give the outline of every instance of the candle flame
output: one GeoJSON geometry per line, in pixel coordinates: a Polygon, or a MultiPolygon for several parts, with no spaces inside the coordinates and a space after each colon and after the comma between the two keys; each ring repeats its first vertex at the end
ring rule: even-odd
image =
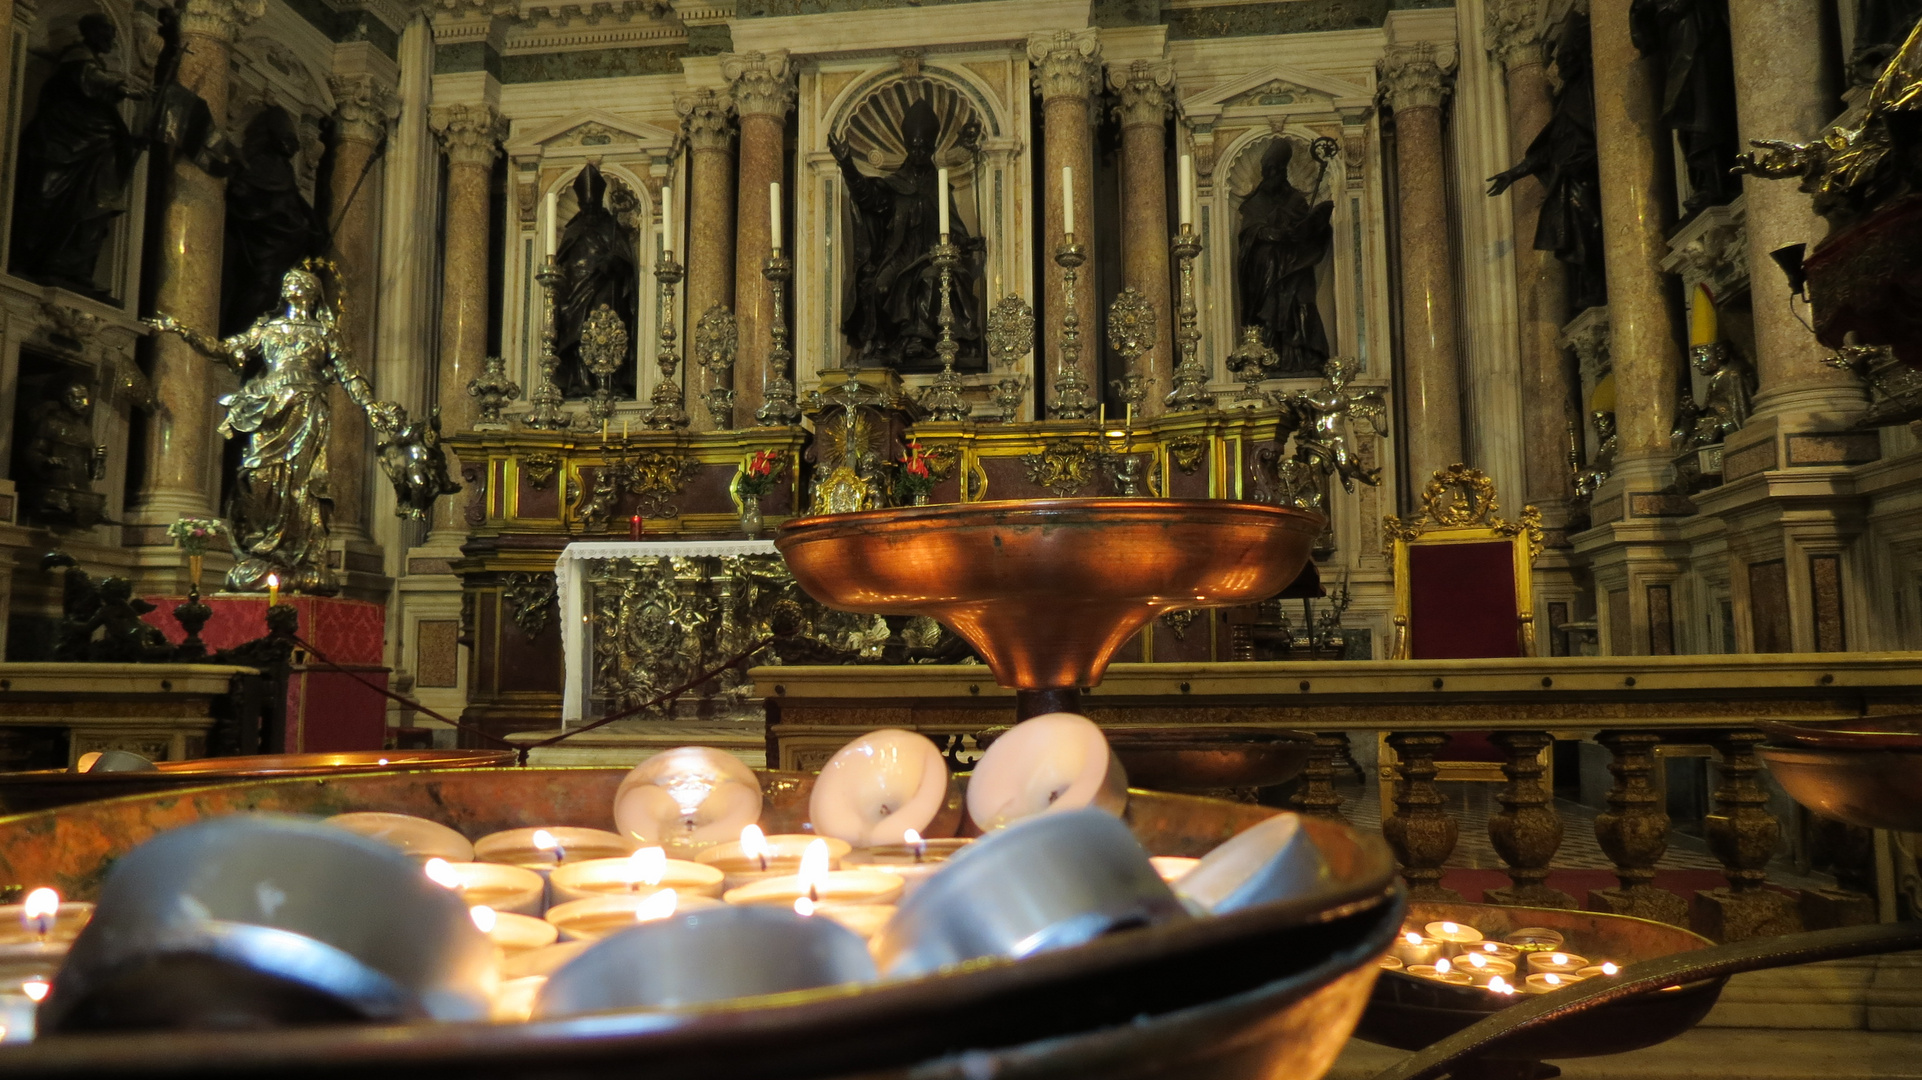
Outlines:
{"type": "Polygon", "coordinates": [[[630,882],[652,886],[658,886],[665,876],[667,858],[664,848],[657,846],[640,848],[629,858],[628,869],[630,882]]]}
{"type": "Polygon", "coordinates": [[[558,842],[552,833],[545,829],[540,829],[533,832],[532,842],[535,847],[542,851],[548,851],[558,847],[558,842]]]}
{"type": "Polygon", "coordinates": [[[496,911],[487,905],[475,905],[470,908],[470,916],[476,927],[483,933],[491,934],[498,922],[498,915],[496,911]]]}
{"type": "Polygon", "coordinates": [[[678,895],[673,889],[663,889],[649,896],[636,905],[635,918],[637,922],[648,922],[668,918],[676,912],[678,901],[678,895]]]}
{"type": "Polygon", "coordinates": [[[1471,966],[1479,969],[1487,967],[1488,961],[1483,955],[1476,953],[1468,953],[1467,958],[1471,966]]]}
{"type": "Polygon", "coordinates": [[[1442,922],[1442,929],[1444,933],[1452,934],[1457,933],[1460,929],[1459,925],[1453,922],[1442,922]]]}
{"type": "Polygon", "coordinates": [[[270,573],[267,578],[267,582],[270,588],[278,588],[280,582],[277,574],[270,573]]]}
{"type": "Polygon", "coordinates": [[[1560,976],[1553,973],[1548,973],[1544,975],[1544,981],[1547,985],[1554,986],[1559,986],[1561,982],[1560,976]]]}
{"type": "Polygon", "coordinates": [[[912,846],[918,846],[924,843],[923,839],[916,829],[909,828],[904,830],[903,835],[903,841],[905,845],[912,846]]]}
{"type": "Polygon", "coordinates": [[[57,915],[61,897],[53,888],[43,887],[33,890],[25,898],[22,910],[23,919],[47,918],[57,915]]]}
{"type": "Polygon", "coordinates": [[[436,857],[427,860],[423,866],[424,875],[436,884],[448,889],[460,889],[461,880],[459,875],[447,860],[436,857]]]}
{"type": "Polygon", "coordinates": [[[1423,940],[1422,935],[1414,932],[1410,932],[1404,935],[1404,939],[1407,944],[1413,946],[1419,946],[1423,940]]]}
{"type": "Polygon", "coordinates": [[[34,1002],[40,1002],[47,996],[50,990],[50,984],[43,979],[35,978],[23,982],[21,986],[22,992],[34,1002]]]}
{"type": "Polygon", "coordinates": [[[1493,976],[1486,987],[1492,992],[1502,994],[1515,994],[1515,990],[1502,976],[1493,976]]]}
{"type": "Polygon", "coordinates": [[[763,870],[770,852],[770,848],[763,832],[757,825],[750,823],[742,828],[739,841],[744,857],[760,859],[763,870]]]}
{"type": "Polygon", "coordinates": [[[1620,969],[1614,962],[1605,962],[1600,965],[1604,975],[1612,976],[1618,973],[1620,969]]]}
{"type": "Polygon", "coordinates": [[[798,874],[802,884],[812,892],[825,884],[825,879],[829,871],[830,861],[830,851],[825,839],[817,838],[809,842],[803,854],[798,874]]]}
{"type": "Polygon", "coordinates": [[[1437,974],[1446,974],[1452,970],[1452,964],[1447,958],[1439,958],[1434,964],[1437,974]]]}
{"type": "Polygon", "coordinates": [[[1498,943],[1493,941],[1484,941],[1482,945],[1483,950],[1490,953],[1495,953],[1499,951],[1502,946],[1498,943]]]}
{"type": "Polygon", "coordinates": [[[1568,956],[1564,953],[1554,953],[1550,955],[1549,960],[1552,964],[1559,965],[1566,965],[1568,962],[1568,956]]]}
{"type": "Polygon", "coordinates": [[[812,916],[816,908],[815,902],[805,895],[796,899],[794,903],[794,909],[797,914],[803,916],[812,916]]]}

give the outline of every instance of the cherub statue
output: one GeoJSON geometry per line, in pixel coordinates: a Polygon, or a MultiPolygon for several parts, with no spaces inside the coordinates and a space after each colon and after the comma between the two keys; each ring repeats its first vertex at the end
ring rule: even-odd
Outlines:
{"type": "Polygon", "coordinates": [[[436,406],[430,412],[428,420],[408,422],[395,430],[382,430],[377,447],[378,461],[397,492],[397,515],[414,520],[427,520],[434,502],[442,495],[460,492],[463,486],[451,479],[441,440],[440,409],[436,406]]]}
{"type": "Polygon", "coordinates": [[[1614,413],[1597,410],[1591,414],[1598,442],[1597,454],[1587,468],[1575,465],[1573,483],[1578,498],[1589,499],[1601,484],[1611,474],[1614,460],[1618,452],[1619,442],[1614,413]]]}
{"type": "Polygon", "coordinates": [[[221,340],[183,325],[166,313],[146,321],[155,329],[178,334],[198,351],[244,375],[250,361],[258,360],[261,368],[234,393],[218,399],[226,411],[218,430],[226,437],[247,436],[230,513],[236,564],[226,578],[226,588],[238,592],[262,591],[268,574],[278,574],[283,587],[310,593],[333,592],[326,551],[331,505],[328,446],[331,428],[329,383],[338,382],[355,405],[364,409],[382,442],[407,444],[408,417],[400,404],[376,401],[369,382],[353,365],[333,309],[326,305],[318,275],[298,267],[282,276],[280,310],[258,318],[246,331],[221,340]]]}
{"type": "Polygon", "coordinates": [[[1283,411],[1275,442],[1256,450],[1257,499],[1320,510],[1328,477],[1338,477],[1345,491],[1353,493],[1356,480],[1371,487],[1381,484],[1381,469],[1365,467],[1351,448],[1357,425],[1364,425],[1367,433],[1386,437],[1390,430],[1386,406],[1379,389],[1349,390],[1357,361],[1337,355],[1324,364],[1324,383],[1313,390],[1297,392],[1275,398],[1283,411]],[[1293,453],[1284,457],[1283,444],[1293,437],[1293,453]]]}

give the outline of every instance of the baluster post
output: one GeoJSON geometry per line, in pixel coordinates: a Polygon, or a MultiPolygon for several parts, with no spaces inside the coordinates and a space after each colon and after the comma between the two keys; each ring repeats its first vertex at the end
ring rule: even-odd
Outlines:
{"type": "Polygon", "coordinates": [[[1788,894],[1765,888],[1767,863],[1774,856],[1781,838],[1781,825],[1767,808],[1768,796],[1757,778],[1762,767],[1753,748],[1767,737],[1753,728],[1720,732],[1712,741],[1721,758],[1721,778],[1713,794],[1717,810],[1706,819],[1705,834],[1710,849],[1724,865],[1729,887],[1698,892],[1692,901],[1692,930],[1719,942],[1795,933],[1803,929],[1797,900],[1788,894]]]}
{"type": "Polygon", "coordinates": [[[1302,783],[1290,800],[1294,809],[1304,814],[1337,820],[1346,820],[1341,809],[1343,800],[1333,786],[1337,758],[1347,746],[1347,735],[1342,732],[1320,732],[1315,734],[1307,762],[1301,773],[1302,783]]]}
{"type": "Polygon", "coordinates": [[[1544,732],[1498,732],[1491,739],[1507,755],[1502,770],[1507,781],[1498,798],[1503,809],[1490,817],[1489,832],[1492,844],[1505,863],[1513,885],[1509,888],[1489,890],[1484,898],[1491,904],[1574,909],[1580,908],[1573,896],[1545,885],[1551,863],[1563,840],[1563,821],[1553,805],[1552,793],[1544,786],[1541,752],[1554,744],[1551,736],[1544,732]]]}
{"type": "Polygon", "coordinates": [[[1652,885],[1656,865],[1664,853],[1670,821],[1650,780],[1654,764],[1654,748],[1662,742],[1661,734],[1647,731],[1607,731],[1597,736],[1597,741],[1611,752],[1613,759],[1608,768],[1616,780],[1606,799],[1610,808],[1596,818],[1595,831],[1599,844],[1614,864],[1620,886],[1590,891],[1589,908],[1593,910],[1686,926],[1687,905],[1680,896],[1652,885]]]}
{"type": "Polygon", "coordinates": [[[1444,865],[1459,839],[1459,825],[1444,809],[1444,798],[1433,783],[1438,771],[1433,755],[1448,741],[1442,733],[1410,732],[1389,734],[1388,742],[1398,755],[1400,786],[1393,799],[1397,812],[1383,823],[1383,833],[1398,857],[1411,899],[1459,903],[1461,895],[1440,885],[1444,865]]]}

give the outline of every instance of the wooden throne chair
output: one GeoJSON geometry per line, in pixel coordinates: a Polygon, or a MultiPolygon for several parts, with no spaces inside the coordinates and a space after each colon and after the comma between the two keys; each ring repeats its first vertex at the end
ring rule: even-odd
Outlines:
{"type": "MultiPolygon", "coordinates": [[[[1499,518],[1494,483],[1485,473],[1458,463],[1434,473],[1420,497],[1420,514],[1407,521],[1391,516],[1384,521],[1392,551],[1394,591],[1392,658],[1403,660],[1473,659],[1534,656],[1536,652],[1531,565],[1542,549],[1541,517],[1535,506],[1525,506],[1514,522],[1499,518]]],[[[1503,781],[1504,754],[1484,732],[1453,733],[1435,755],[1439,781],[1503,781]]],[[[1383,819],[1391,818],[1399,760],[1386,732],[1378,735],[1383,819]]],[[[1541,752],[1545,768],[1552,767],[1552,752],[1546,746],[1541,752]]]]}

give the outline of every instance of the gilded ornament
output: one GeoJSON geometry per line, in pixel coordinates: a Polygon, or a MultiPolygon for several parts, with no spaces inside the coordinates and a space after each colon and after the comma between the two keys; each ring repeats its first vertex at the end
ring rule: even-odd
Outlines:
{"type": "Polygon", "coordinates": [[[597,384],[588,407],[588,414],[594,421],[604,421],[611,416],[614,408],[614,397],[611,382],[626,358],[629,335],[626,324],[608,304],[601,304],[588,316],[581,329],[579,346],[582,363],[595,378],[597,384]]]}
{"type": "Polygon", "coordinates": [[[1177,609],[1165,613],[1159,617],[1161,622],[1167,626],[1177,641],[1185,640],[1185,634],[1190,626],[1201,613],[1195,609],[1177,609]]]}
{"type": "Polygon", "coordinates": [[[1125,376],[1113,383],[1118,395],[1129,407],[1138,408],[1147,398],[1149,378],[1139,367],[1141,356],[1154,348],[1157,340],[1157,329],[1154,309],[1145,296],[1129,285],[1111,303],[1108,316],[1108,342],[1111,348],[1123,358],[1125,376]]]}
{"type": "Polygon", "coordinates": [[[1207,440],[1200,436],[1188,435],[1178,437],[1169,442],[1167,448],[1170,461],[1185,474],[1193,475],[1201,466],[1207,449],[1207,440]]]}
{"type": "Polygon", "coordinates": [[[503,605],[507,607],[514,622],[529,639],[538,638],[546,627],[550,616],[556,608],[557,584],[554,573],[511,572],[505,575],[501,596],[503,605]]]}
{"type": "Polygon", "coordinates": [[[474,427],[479,430],[505,429],[506,425],[502,417],[504,407],[522,396],[522,387],[507,376],[505,359],[500,356],[489,356],[484,359],[482,374],[468,382],[467,392],[477,400],[480,416],[474,427]]]}
{"type": "Polygon", "coordinates": [[[703,403],[708,408],[715,430],[731,429],[734,392],[730,385],[738,347],[738,325],[735,316],[727,306],[717,303],[701,316],[695,328],[695,360],[709,375],[712,384],[705,394],[703,403]]]}
{"type": "Polygon", "coordinates": [[[553,454],[534,454],[521,458],[521,471],[527,478],[531,489],[542,492],[552,480],[561,463],[560,458],[553,454]]]}
{"type": "Polygon", "coordinates": [[[989,354],[993,361],[1004,370],[994,394],[994,402],[1001,409],[1000,422],[1011,423],[1018,420],[1020,408],[1030,381],[1028,376],[1015,374],[1015,365],[1034,349],[1035,321],[1033,309],[1022,297],[1007,294],[999,299],[990,311],[986,323],[986,341],[989,354]]]}
{"type": "Polygon", "coordinates": [[[1525,505],[1516,521],[1509,521],[1494,515],[1498,507],[1492,478],[1480,470],[1456,463],[1433,474],[1421,494],[1419,517],[1406,521],[1391,515],[1383,520],[1388,541],[1412,541],[1431,529],[1489,528],[1505,536],[1528,535],[1531,557],[1539,555],[1543,547],[1542,517],[1537,507],[1525,505]]]}
{"type": "Polygon", "coordinates": [[[1047,444],[1041,452],[1021,455],[1019,459],[1025,467],[1029,483],[1046,488],[1059,498],[1071,497],[1079,493],[1095,478],[1100,451],[1092,439],[1062,439],[1047,444]]]}
{"type": "Polygon", "coordinates": [[[700,470],[699,462],[678,451],[642,451],[625,463],[624,475],[626,491],[638,497],[637,511],[647,518],[670,519],[678,516],[679,510],[673,500],[700,470]]]}

